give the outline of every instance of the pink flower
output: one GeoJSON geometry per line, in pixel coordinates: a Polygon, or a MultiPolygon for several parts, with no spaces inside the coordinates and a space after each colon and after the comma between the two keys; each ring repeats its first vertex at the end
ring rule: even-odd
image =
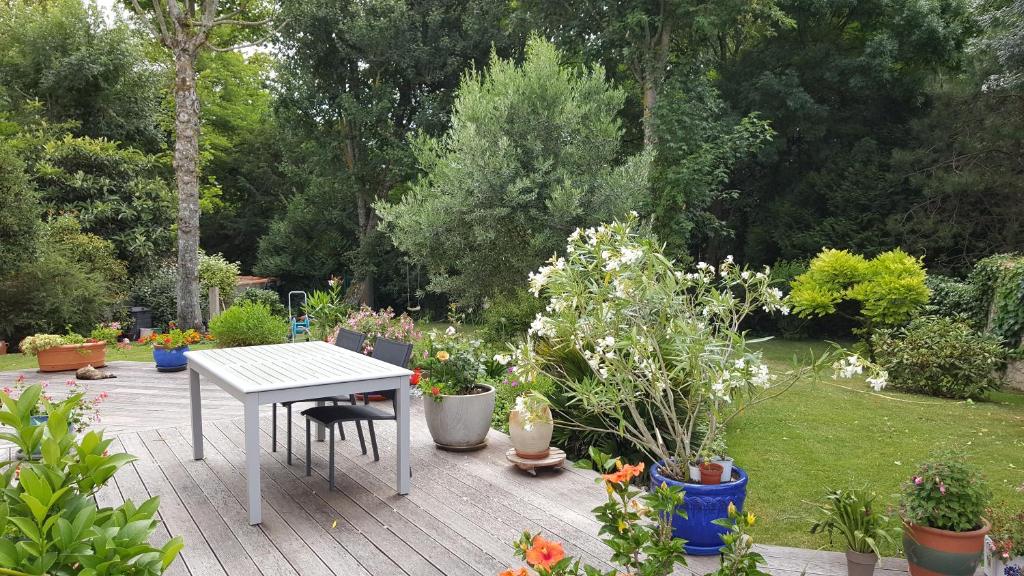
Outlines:
{"type": "Polygon", "coordinates": [[[23,374],[19,374],[16,380],[17,383],[19,384],[23,383],[26,379],[24,375],[23,374]]]}
{"type": "Polygon", "coordinates": [[[946,493],[946,486],[943,484],[945,483],[940,482],[939,487],[940,493],[943,495],[947,494],[946,493]]]}
{"type": "Polygon", "coordinates": [[[923,482],[923,478],[919,476],[915,476],[913,479],[914,484],[917,485],[921,485],[923,482]]]}

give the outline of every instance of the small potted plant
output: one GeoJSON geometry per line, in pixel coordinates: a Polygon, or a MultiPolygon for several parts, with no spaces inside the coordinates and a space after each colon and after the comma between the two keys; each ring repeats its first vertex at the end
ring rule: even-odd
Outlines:
{"type": "Polygon", "coordinates": [[[187,366],[187,360],[184,355],[189,349],[189,345],[200,342],[202,337],[196,330],[192,329],[183,331],[174,327],[165,334],[154,333],[143,337],[138,341],[142,344],[151,343],[153,348],[153,355],[157,370],[161,372],[175,372],[185,370],[187,366]]]}
{"type": "MultiPolygon", "coordinates": [[[[73,400],[74,409],[68,415],[68,428],[70,432],[83,430],[99,420],[99,408],[109,395],[106,391],[90,396],[88,384],[71,379],[66,381],[67,391],[63,396],[54,396],[47,391],[48,386],[45,382],[39,385],[29,386],[23,374],[19,375],[13,385],[2,389],[3,394],[15,401],[20,400],[27,391],[35,396],[32,406],[27,411],[29,415],[29,423],[34,426],[44,426],[49,420],[48,406],[73,400]],[[37,388],[39,393],[35,395],[37,388]]],[[[39,460],[40,454],[38,448],[31,456],[31,460],[39,460]]],[[[25,459],[20,449],[16,458],[25,459]]]]}
{"type": "Polygon", "coordinates": [[[455,327],[450,327],[444,334],[433,332],[426,337],[425,358],[420,361],[418,367],[422,369],[422,378],[419,387],[428,401],[424,403],[424,410],[429,432],[438,448],[454,450],[472,450],[484,447],[495,404],[495,388],[480,381],[487,376],[485,365],[481,358],[478,341],[471,341],[456,334],[455,327]]]}
{"type": "Polygon", "coordinates": [[[906,484],[901,502],[901,511],[905,525],[903,543],[912,576],[926,576],[937,573],[952,576],[972,576],[980,563],[984,549],[985,537],[991,527],[990,522],[983,517],[991,494],[979,473],[956,455],[947,455],[939,459],[922,464],[917,472],[906,484]],[[951,556],[957,558],[956,566],[950,566],[948,560],[951,556]]]}
{"type": "Polygon", "coordinates": [[[78,334],[69,332],[63,335],[45,334],[37,334],[27,337],[20,342],[19,348],[23,353],[37,357],[40,372],[52,372],[74,370],[89,365],[96,367],[105,366],[106,342],[86,338],[78,334]]]}
{"type": "Polygon", "coordinates": [[[846,545],[847,568],[849,576],[871,576],[880,557],[879,544],[883,542],[894,544],[894,537],[899,534],[899,528],[891,526],[891,519],[879,513],[875,505],[876,495],[862,490],[832,490],[825,495],[824,502],[818,504],[818,518],[811,527],[810,533],[828,533],[830,544],[837,535],[841,536],[846,545]]]}
{"type": "Polygon", "coordinates": [[[552,436],[554,424],[549,400],[537,391],[531,391],[517,397],[515,404],[509,414],[509,434],[517,456],[528,459],[544,459],[550,454],[550,441],[552,436]]]}
{"type": "Polygon", "coordinates": [[[1019,506],[1015,508],[1009,505],[994,507],[989,512],[992,524],[992,530],[987,540],[986,559],[986,576],[1022,576],[1024,572],[1024,513],[1019,506]]]}
{"type": "Polygon", "coordinates": [[[724,469],[722,465],[713,461],[710,453],[705,453],[702,457],[699,464],[700,483],[704,485],[717,485],[721,483],[724,469]]]}

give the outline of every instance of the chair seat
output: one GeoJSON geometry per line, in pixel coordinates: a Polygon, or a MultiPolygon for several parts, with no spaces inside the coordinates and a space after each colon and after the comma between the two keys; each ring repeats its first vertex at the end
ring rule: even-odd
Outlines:
{"type": "Polygon", "coordinates": [[[372,406],[364,405],[340,405],[338,406],[325,406],[315,407],[304,410],[301,414],[324,425],[330,425],[334,423],[361,420],[395,420],[395,415],[372,406]]]}

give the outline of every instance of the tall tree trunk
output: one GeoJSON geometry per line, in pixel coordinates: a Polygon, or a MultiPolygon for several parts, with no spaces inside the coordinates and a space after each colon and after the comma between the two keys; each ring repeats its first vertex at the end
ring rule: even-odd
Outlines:
{"type": "MultiPolygon", "coordinates": [[[[357,195],[357,209],[359,242],[361,251],[367,250],[377,227],[377,218],[372,205],[372,199],[368,198],[369,193],[362,190],[357,195]]],[[[362,266],[361,276],[358,280],[359,284],[359,303],[374,307],[374,275],[368,271],[366,266],[362,266]]]]}
{"type": "Polygon", "coordinates": [[[645,147],[652,147],[657,143],[657,139],[654,122],[655,107],[657,102],[658,92],[665,78],[667,71],[672,35],[671,21],[663,21],[657,34],[650,39],[648,52],[650,56],[644,68],[644,73],[641,81],[643,92],[643,120],[644,143],[645,147]]]}
{"type": "Polygon", "coordinates": [[[643,81],[643,114],[642,118],[643,128],[643,140],[645,148],[654,146],[657,140],[654,128],[653,119],[653,113],[657,98],[657,89],[652,78],[648,74],[643,81]]]}
{"type": "Polygon", "coordinates": [[[178,194],[178,209],[177,232],[178,242],[177,275],[177,317],[179,327],[202,329],[198,274],[199,222],[200,217],[198,167],[200,119],[200,105],[196,90],[196,74],[195,69],[196,51],[188,48],[180,48],[174,51],[175,69],[174,95],[175,101],[175,143],[173,164],[178,194]]]}

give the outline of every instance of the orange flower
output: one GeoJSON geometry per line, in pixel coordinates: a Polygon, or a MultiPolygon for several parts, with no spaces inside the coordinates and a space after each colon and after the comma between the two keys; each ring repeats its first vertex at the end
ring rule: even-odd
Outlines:
{"type": "Polygon", "coordinates": [[[431,389],[431,394],[436,396],[440,394],[440,388],[437,386],[432,386],[431,389]]]}
{"type": "Polygon", "coordinates": [[[499,576],[529,576],[529,573],[525,567],[518,567],[520,568],[506,570],[500,573],[499,576]]]}
{"type": "Polygon", "coordinates": [[[558,542],[546,540],[541,535],[536,535],[532,542],[532,547],[526,551],[526,561],[534,567],[541,567],[549,569],[565,557],[565,555],[562,545],[558,542]]]}
{"type": "Polygon", "coordinates": [[[623,466],[614,473],[601,475],[606,482],[613,483],[625,483],[632,479],[632,478],[640,476],[644,470],[645,465],[642,462],[636,465],[627,465],[623,466]]]}

